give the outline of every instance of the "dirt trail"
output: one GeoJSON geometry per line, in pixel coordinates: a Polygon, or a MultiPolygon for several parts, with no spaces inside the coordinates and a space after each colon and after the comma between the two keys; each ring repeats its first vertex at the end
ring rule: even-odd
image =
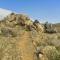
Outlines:
{"type": "Polygon", "coordinates": [[[18,46],[20,49],[21,53],[22,57],[21,55],[22,60],[34,60],[33,56],[34,54],[34,49],[33,45],[32,40],[29,33],[27,32],[25,32],[24,35],[22,35],[19,42],[18,41],[18,46]]]}

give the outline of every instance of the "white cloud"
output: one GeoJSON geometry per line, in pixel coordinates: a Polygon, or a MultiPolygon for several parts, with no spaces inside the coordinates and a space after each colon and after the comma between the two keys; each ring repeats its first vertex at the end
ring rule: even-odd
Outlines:
{"type": "Polygon", "coordinates": [[[2,19],[11,13],[12,13],[12,11],[1,8],[0,9],[0,21],[2,19]]]}

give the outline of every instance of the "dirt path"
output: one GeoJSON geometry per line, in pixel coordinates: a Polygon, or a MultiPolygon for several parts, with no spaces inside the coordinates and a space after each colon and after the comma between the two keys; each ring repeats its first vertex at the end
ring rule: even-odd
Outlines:
{"type": "Polygon", "coordinates": [[[24,35],[22,35],[19,42],[18,41],[18,46],[20,49],[21,53],[22,57],[21,55],[22,59],[23,60],[34,60],[33,56],[34,54],[34,48],[32,42],[32,41],[28,32],[25,32],[24,35]]]}

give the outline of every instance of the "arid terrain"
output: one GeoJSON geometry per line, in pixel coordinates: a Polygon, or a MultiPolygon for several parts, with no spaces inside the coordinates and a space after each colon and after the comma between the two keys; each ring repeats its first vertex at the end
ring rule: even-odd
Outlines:
{"type": "Polygon", "coordinates": [[[45,23],[43,24],[41,23],[37,20],[33,21],[27,16],[23,14],[18,14],[12,13],[6,17],[2,20],[0,22],[0,60],[60,60],[60,31],[59,33],[60,29],[60,24],[53,24],[45,23]]]}

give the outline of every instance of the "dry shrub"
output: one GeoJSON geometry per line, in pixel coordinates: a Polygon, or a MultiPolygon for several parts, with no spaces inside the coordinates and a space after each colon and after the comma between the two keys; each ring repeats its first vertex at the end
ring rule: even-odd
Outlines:
{"type": "Polygon", "coordinates": [[[43,50],[43,52],[47,57],[49,60],[60,60],[59,56],[59,52],[57,50],[54,46],[46,46],[43,50]]]}

